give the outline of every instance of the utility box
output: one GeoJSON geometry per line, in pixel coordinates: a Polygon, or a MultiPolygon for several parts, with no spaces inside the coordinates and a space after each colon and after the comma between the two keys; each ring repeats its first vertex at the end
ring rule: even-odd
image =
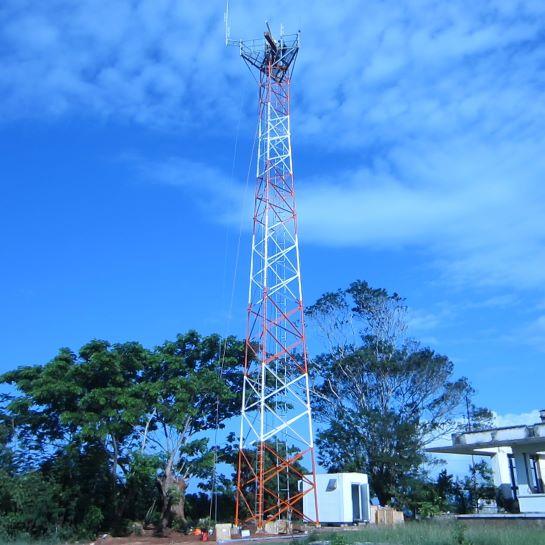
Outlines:
{"type": "MultiPolygon", "coordinates": [[[[320,523],[333,525],[344,524],[355,524],[365,522],[370,522],[370,501],[368,479],[366,474],[358,473],[333,473],[331,474],[316,474],[316,489],[318,505],[318,518],[320,523]]],[[[310,492],[303,496],[303,514],[313,520],[316,520],[314,493],[310,492]]],[[[300,490],[309,490],[309,485],[304,481],[299,481],[300,490]]],[[[310,480],[312,475],[306,475],[310,480]]]]}
{"type": "Polygon", "coordinates": [[[232,524],[215,524],[215,538],[218,542],[222,541],[231,540],[231,534],[232,524]]]}

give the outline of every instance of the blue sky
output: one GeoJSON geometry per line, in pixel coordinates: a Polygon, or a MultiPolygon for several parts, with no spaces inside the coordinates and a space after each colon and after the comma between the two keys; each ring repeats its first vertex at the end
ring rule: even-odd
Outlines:
{"type": "MultiPolygon", "coordinates": [[[[413,0],[394,5],[383,2],[239,2],[231,0],[231,37],[258,38],[267,18],[274,29],[302,30],[302,46],[293,81],[293,145],[300,214],[304,288],[307,303],[358,278],[401,293],[410,305],[410,333],[454,360],[458,374],[468,376],[478,391],[478,401],[499,413],[500,424],[531,420],[544,405],[541,385],[545,377],[545,153],[545,53],[543,23],[545,4],[539,2],[461,1],[442,3],[413,0]]],[[[245,189],[256,119],[255,85],[234,48],[224,48],[223,2],[96,0],[38,2],[6,0],[0,8],[0,131],[1,251],[0,328],[3,346],[0,370],[47,361],[61,345],[76,348],[93,337],[156,344],[188,328],[242,335],[245,316],[252,178],[245,189]],[[240,231],[240,257],[231,306],[231,287],[240,231]]]]}

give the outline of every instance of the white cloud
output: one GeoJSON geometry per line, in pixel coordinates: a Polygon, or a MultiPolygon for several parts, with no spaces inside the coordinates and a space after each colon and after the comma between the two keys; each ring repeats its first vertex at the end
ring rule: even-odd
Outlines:
{"type": "MultiPolygon", "coordinates": [[[[213,212],[215,220],[231,224],[240,222],[241,207],[240,202],[249,203],[246,192],[224,171],[208,164],[182,157],[170,157],[159,160],[152,160],[133,154],[126,154],[120,159],[127,164],[145,181],[178,187],[184,191],[204,209],[209,213],[213,212]]],[[[246,209],[246,217],[250,217],[251,211],[246,209]]]]}
{"type": "Polygon", "coordinates": [[[435,329],[441,323],[441,317],[435,313],[418,309],[409,309],[408,318],[408,328],[410,334],[415,333],[428,332],[435,329]]]}
{"type": "MultiPolygon", "coordinates": [[[[75,3],[53,0],[45,4],[11,2],[0,13],[2,20],[0,40],[8,54],[3,60],[3,68],[0,78],[0,92],[4,98],[0,113],[3,118],[57,116],[61,114],[87,114],[139,123],[148,126],[194,126],[209,122],[223,109],[226,116],[233,116],[236,92],[225,85],[226,65],[238,63],[235,53],[228,54],[221,42],[221,13],[213,3],[181,3],[164,0],[136,3],[125,0],[85,0],[75,3]],[[209,87],[217,89],[218,93],[202,92],[209,87]],[[210,85],[215,80],[217,87],[210,85]]],[[[237,70],[232,65],[228,71],[237,70]]]]}
{"type": "MultiPolygon", "coordinates": [[[[380,1],[368,2],[364,10],[357,0],[346,1],[341,10],[326,2],[315,2],[312,11],[300,4],[284,0],[275,4],[231,2],[232,37],[252,38],[261,35],[264,19],[272,20],[275,30],[282,21],[287,28],[302,29],[303,39],[295,87],[302,131],[319,138],[318,145],[354,144],[385,139],[396,140],[402,135],[457,128],[461,116],[473,120],[488,100],[497,98],[524,99],[526,89],[518,86],[522,78],[533,86],[539,84],[530,69],[544,56],[535,46],[541,28],[533,10],[545,11],[531,2],[521,2],[516,12],[507,11],[499,1],[476,6],[463,0],[439,7],[433,1],[411,1],[400,4],[395,11],[380,1]],[[524,55],[505,69],[513,48],[528,44],[524,55]],[[489,79],[491,69],[497,81],[489,79]]],[[[204,126],[211,120],[232,121],[240,92],[250,97],[254,90],[245,81],[246,74],[235,48],[226,50],[223,40],[223,3],[184,3],[165,0],[137,3],[126,0],[85,0],[75,3],[53,0],[45,4],[19,0],[5,3],[1,13],[3,23],[0,37],[7,50],[1,82],[9,101],[2,106],[4,115],[43,115],[57,99],[64,112],[85,106],[100,114],[132,119],[147,124],[189,123],[204,126]]]]}
{"type": "Polygon", "coordinates": [[[496,427],[505,427],[521,425],[529,425],[534,424],[540,422],[539,410],[535,409],[524,413],[513,413],[499,414],[494,412],[494,417],[496,427]]]}
{"type": "Polygon", "coordinates": [[[451,281],[496,285],[513,285],[523,287],[539,287],[545,279],[545,223],[541,220],[545,215],[545,196],[540,172],[545,171],[545,161],[536,146],[530,144],[524,153],[506,146],[488,147],[475,140],[462,146],[450,142],[448,150],[439,149],[431,141],[425,155],[416,148],[412,157],[405,150],[402,158],[395,158],[391,164],[398,173],[394,175],[381,167],[366,167],[354,171],[340,172],[333,178],[304,180],[300,189],[300,214],[303,232],[307,240],[334,245],[360,245],[383,248],[408,247],[423,249],[437,262],[451,281]]]}
{"type": "Polygon", "coordinates": [[[499,309],[513,306],[519,303],[520,301],[518,297],[511,293],[502,293],[502,294],[493,296],[480,300],[474,300],[468,303],[464,306],[467,308],[486,308],[499,309]]]}
{"type": "MultiPolygon", "coordinates": [[[[541,26],[545,4],[529,1],[517,2],[516,9],[499,0],[479,3],[462,0],[439,4],[430,0],[406,1],[393,7],[378,0],[367,2],[364,10],[358,0],[343,2],[342,9],[322,0],[312,7],[283,0],[276,4],[231,2],[233,38],[258,36],[264,20],[302,31],[302,47],[294,79],[294,131],[303,147],[314,149],[320,174],[298,177],[300,217],[305,239],[319,244],[387,248],[412,248],[422,253],[452,282],[542,289],[545,278],[545,191],[542,178],[545,167],[545,104],[542,99],[545,54],[541,26]]],[[[234,49],[223,46],[223,3],[186,3],[164,0],[136,3],[125,0],[83,0],[77,3],[55,0],[45,3],[5,1],[0,11],[0,50],[5,51],[0,79],[0,119],[37,118],[75,114],[110,118],[151,127],[173,127],[189,138],[194,130],[216,135],[230,131],[236,121],[239,103],[244,103],[244,119],[253,119],[255,89],[234,49]]],[[[167,159],[155,174],[166,183],[181,179],[201,199],[209,186],[201,181],[214,178],[219,184],[211,193],[231,198],[239,191],[216,165],[190,164],[184,159],[167,159]]]]}

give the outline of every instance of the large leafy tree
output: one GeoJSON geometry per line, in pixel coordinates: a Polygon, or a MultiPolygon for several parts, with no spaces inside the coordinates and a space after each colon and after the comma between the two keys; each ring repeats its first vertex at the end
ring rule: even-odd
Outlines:
{"type": "Polygon", "coordinates": [[[43,365],[21,367],[2,376],[1,381],[12,386],[11,393],[3,396],[0,411],[0,455],[3,472],[9,472],[14,460],[18,471],[38,473],[60,485],[64,504],[59,516],[64,521],[111,529],[128,517],[140,516],[156,503],[160,509],[163,528],[176,516],[184,518],[184,496],[188,480],[193,476],[204,477],[211,471],[212,457],[206,433],[217,425],[221,426],[238,410],[244,344],[233,337],[222,339],[218,335],[203,336],[191,331],[150,351],[137,343],[112,344],[94,339],[77,353],[64,348],[49,362],[43,365]]]}
{"type": "Polygon", "coordinates": [[[105,341],[93,340],[82,347],[78,354],[63,348],[48,364],[23,367],[2,376],[3,381],[16,387],[16,393],[6,397],[4,407],[12,425],[16,455],[20,462],[19,469],[39,472],[62,487],[64,507],[62,521],[81,525],[87,515],[110,529],[122,517],[126,504],[122,492],[132,461],[132,451],[139,437],[138,430],[145,420],[145,403],[141,395],[141,375],[150,358],[150,352],[137,343],[111,344],[105,341]]]}
{"type": "MultiPolygon", "coordinates": [[[[399,295],[369,286],[366,282],[355,281],[347,289],[325,294],[306,310],[309,321],[318,328],[326,350],[313,361],[315,411],[322,427],[317,440],[322,465],[337,471],[363,471],[369,475],[371,486],[382,504],[388,503],[407,486],[407,479],[414,478],[419,466],[426,460],[425,446],[438,437],[454,431],[459,427],[467,398],[473,393],[466,378],[454,378],[454,366],[448,358],[406,337],[406,305],[399,295]]],[[[475,414],[486,416],[487,412],[475,410],[475,414]]]]}
{"type": "Polygon", "coordinates": [[[128,453],[138,427],[143,421],[145,409],[138,385],[139,377],[149,358],[148,352],[138,343],[128,343],[111,345],[105,341],[94,340],[82,347],[78,355],[67,349],[61,349],[58,355],[45,365],[23,367],[1,376],[3,382],[16,386],[18,393],[6,397],[5,408],[11,417],[19,448],[30,455],[28,459],[39,463],[67,445],[77,445],[98,444],[106,452],[110,460],[110,469],[113,480],[120,472],[127,472],[128,453]]]}
{"type": "Polygon", "coordinates": [[[192,477],[208,477],[213,469],[213,454],[203,433],[216,427],[224,428],[224,422],[240,410],[241,375],[240,371],[244,356],[244,344],[233,336],[222,340],[216,335],[201,337],[196,331],[190,331],[171,342],[167,342],[156,348],[150,361],[142,376],[148,408],[147,421],[142,434],[142,446],[159,453],[163,462],[157,481],[161,492],[161,515],[162,527],[168,526],[174,515],[185,520],[184,499],[188,479],[192,477]]]}

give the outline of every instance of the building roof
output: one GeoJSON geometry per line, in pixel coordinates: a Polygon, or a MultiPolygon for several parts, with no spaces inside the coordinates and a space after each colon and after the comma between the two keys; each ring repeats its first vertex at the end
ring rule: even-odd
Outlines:
{"type": "Polygon", "coordinates": [[[492,456],[496,454],[499,447],[510,447],[520,445],[531,447],[532,451],[536,452],[541,450],[545,450],[545,421],[532,425],[512,426],[486,429],[454,434],[452,436],[452,445],[428,448],[427,452],[438,453],[467,454],[477,454],[481,456],[492,456]]]}

